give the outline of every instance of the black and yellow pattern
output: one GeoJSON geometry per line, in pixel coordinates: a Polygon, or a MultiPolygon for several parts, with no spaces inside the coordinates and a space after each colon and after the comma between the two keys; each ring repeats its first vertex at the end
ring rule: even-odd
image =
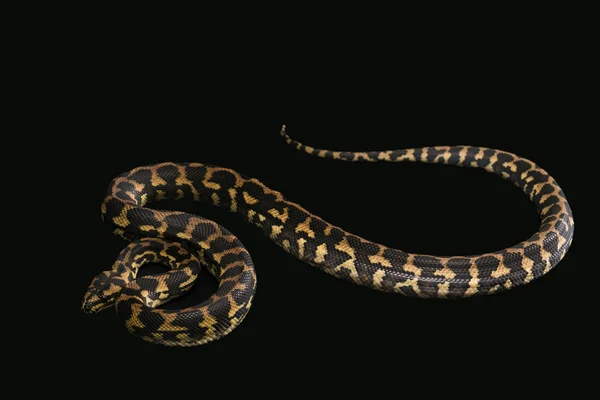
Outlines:
{"type": "Polygon", "coordinates": [[[291,254],[331,275],[379,290],[429,298],[456,298],[490,294],[525,284],[546,273],[564,257],[573,239],[574,222],[571,210],[563,193],[554,179],[531,161],[503,151],[471,146],[448,146],[373,152],[339,152],[312,148],[291,139],[283,126],[281,133],[289,144],[312,155],[348,161],[391,162],[412,161],[482,168],[512,182],[523,190],[536,205],[541,217],[540,230],[529,239],[512,247],[492,253],[473,256],[440,257],[407,253],[365,240],[328,223],[255,179],[248,178],[232,170],[196,163],[166,163],[137,168],[114,179],[102,206],[103,218],[115,227],[115,233],[133,241],[122,253],[111,271],[102,273],[92,282],[84,300],[84,311],[94,312],[114,304],[119,314],[124,317],[129,331],[151,342],[174,346],[199,345],[226,335],[240,323],[250,308],[256,285],[255,271],[249,254],[237,238],[215,222],[183,212],[154,210],[144,206],[165,199],[179,199],[188,197],[236,212],[263,230],[265,234],[291,254]],[[206,266],[220,283],[217,292],[203,304],[183,310],[163,310],[155,307],[187,291],[197,276],[201,264],[206,266]],[[135,279],[139,267],[149,261],[167,263],[173,270],[162,274],[135,279]]]}

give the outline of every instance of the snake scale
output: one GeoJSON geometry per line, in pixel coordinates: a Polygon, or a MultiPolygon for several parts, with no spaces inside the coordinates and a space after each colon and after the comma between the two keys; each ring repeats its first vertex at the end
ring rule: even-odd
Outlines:
{"type": "Polygon", "coordinates": [[[256,275],[251,257],[240,241],[226,229],[213,221],[189,213],[151,209],[146,206],[164,199],[192,198],[239,213],[249,222],[261,228],[269,238],[297,258],[331,275],[377,290],[427,298],[457,298],[495,293],[525,284],[545,274],[564,257],[573,240],[574,224],[572,212],[560,187],[550,175],[531,161],[505,151],[471,146],[442,146],[390,151],[342,152],[316,149],[291,139],[283,126],[281,132],[287,143],[305,152],[319,157],[349,161],[423,162],[482,168],[512,182],[524,191],[536,205],[541,219],[540,230],[527,240],[506,249],[483,255],[442,257],[408,253],[366,240],[328,223],[257,180],[246,177],[230,169],[196,163],[165,163],[136,168],[119,176],[112,181],[101,208],[103,219],[114,227],[114,232],[132,242],[121,252],[111,271],[104,271],[93,280],[84,297],[83,310],[90,314],[113,305],[123,318],[129,332],[147,341],[170,346],[195,346],[221,338],[241,323],[250,308],[256,288],[256,275]],[[157,306],[188,292],[203,265],[220,282],[217,291],[202,304],[179,310],[162,309],[157,306]],[[147,262],[161,262],[171,268],[165,273],[136,278],[139,268],[147,262]]]}

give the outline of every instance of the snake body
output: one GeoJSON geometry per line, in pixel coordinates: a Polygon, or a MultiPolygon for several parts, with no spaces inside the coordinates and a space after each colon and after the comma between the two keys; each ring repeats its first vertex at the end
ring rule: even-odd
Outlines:
{"type": "Polygon", "coordinates": [[[83,310],[90,313],[114,305],[131,333],[151,342],[171,346],[194,346],[218,339],[232,331],[245,317],[251,305],[256,286],[256,275],[251,257],[240,241],[226,229],[215,222],[187,213],[146,208],[150,204],[165,199],[193,198],[239,213],[249,222],[259,227],[277,244],[297,258],[331,275],[377,290],[427,298],[457,298],[496,293],[522,285],[545,274],[564,257],[573,240],[574,224],[572,212],[560,187],[550,175],[531,161],[505,151],[471,146],[446,146],[371,152],[339,152],[312,148],[290,138],[283,126],[281,133],[287,142],[302,151],[319,157],[349,161],[386,162],[412,161],[482,168],[512,182],[524,191],[536,205],[541,219],[539,231],[523,242],[506,249],[487,254],[471,256],[439,257],[408,253],[366,240],[326,222],[262,183],[230,169],[196,163],[165,163],[136,168],[119,176],[112,181],[101,208],[104,220],[114,227],[114,232],[131,241],[121,254],[111,270],[103,272],[94,279],[84,297],[83,310]],[[202,304],[180,310],[155,308],[192,288],[201,265],[205,266],[219,282],[218,290],[202,304]],[[136,279],[139,268],[146,262],[163,262],[172,269],[168,272],[136,279]]]}

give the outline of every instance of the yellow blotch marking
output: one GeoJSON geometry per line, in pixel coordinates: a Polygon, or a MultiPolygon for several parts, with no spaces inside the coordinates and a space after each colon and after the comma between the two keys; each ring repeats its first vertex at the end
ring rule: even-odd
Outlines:
{"type": "Polygon", "coordinates": [[[177,192],[176,200],[179,200],[183,198],[184,197],[184,193],[183,190],[179,189],[177,189],[176,194],[177,192]]]}
{"type": "Polygon", "coordinates": [[[331,233],[333,226],[329,225],[324,231],[325,236],[329,236],[331,233]]]}
{"type": "Polygon", "coordinates": [[[142,193],[140,200],[140,204],[141,206],[145,206],[147,203],[148,195],[149,194],[145,193],[143,195],[142,193]]]}
{"type": "Polygon", "coordinates": [[[97,302],[100,300],[98,296],[96,295],[92,295],[88,300],[90,303],[97,302]]]}
{"type": "Polygon", "coordinates": [[[351,259],[354,260],[355,258],[355,251],[349,244],[346,237],[344,237],[340,243],[336,244],[335,248],[338,250],[343,252],[351,256],[351,259]]]}
{"type": "Polygon", "coordinates": [[[231,199],[230,210],[232,212],[236,212],[237,210],[237,204],[235,198],[237,194],[237,193],[236,189],[232,188],[231,188],[227,190],[229,194],[231,199]]]}
{"type": "MultiPolygon", "coordinates": [[[[544,249],[543,245],[540,245],[540,251],[542,258],[543,262],[547,265],[545,265],[544,273],[546,273],[550,270],[551,266],[550,262],[549,261],[552,256],[552,253],[551,253],[545,249],[544,249]]],[[[544,238],[542,238],[542,243],[544,239],[548,237],[548,233],[547,232],[544,238]]],[[[557,236],[560,237],[561,235],[557,233],[557,236]]]]}
{"type": "Polygon", "coordinates": [[[248,192],[244,191],[243,194],[244,201],[248,204],[252,205],[258,203],[259,201],[259,200],[251,196],[248,192]]]}
{"type": "Polygon", "coordinates": [[[440,162],[440,159],[442,159],[444,164],[445,163],[446,163],[450,156],[450,153],[448,152],[449,148],[448,146],[435,146],[434,149],[442,153],[437,155],[435,159],[434,158],[434,162],[440,162]]]}
{"type": "Polygon", "coordinates": [[[200,260],[202,264],[207,265],[208,263],[206,259],[204,250],[200,250],[198,253],[199,260],[200,260]]]}
{"type": "Polygon", "coordinates": [[[145,327],[139,318],[142,308],[141,304],[134,304],[130,307],[132,312],[130,318],[126,320],[125,324],[127,329],[131,332],[133,332],[133,328],[143,328],[145,327]]]}
{"type": "Polygon", "coordinates": [[[288,251],[289,251],[290,247],[290,242],[286,239],[282,241],[282,245],[285,250],[288,251]]]}
{"type": "MultiPolygon", "coordinates": [[[[567,240],[560,234],[557,231],[556,233],[558,240],[558,249],[562,248],[564,244],[565,244],[567,240]]],[[[555,230],[555,228],[552,229],[555,230]]]]}
{"type": "Polygon", "coordinates": [[[451,269],[446,266],[445,265],[442,269],[435,272],[434,275],[442,276],[447,279],[449,280],[453,279],[456,275],[451,269]]]}
{"type": "Polygon", "coordinates": [[[322,243],[317,247],[316,252],[316,257],[313,262],[319,263],[324,262],[325,258],[325,257],[328,253],[327,247],[325,243],[322,243]]]}
{"type": "Polygon", "coordinates": [[[510,279],[507,279],[505,282],[504,286],[508,289],[510,289],[513,285],[510,279]]]}
{"type": "MultiPolygon", "coordinates": [[[[239,260],[237,261],[231,262],[223,266],[222,265],[220,269],[221,271],[221,275],[223,274],[230,269],[238,266],[245,267],[246,264],[243,261],[239,260]]],[[[231,277],[229,278],[220,280],[222,281],[220,282],[231,279],[236,279],[231,277]]]]}
{"type": "Polygon", "coordinates": [[[321,150],[318,154],[319,157],[324,157],[327,152],[327,150],[321,150]]]}
{"type": "Polygon", "coordinates": [[[190,276],[190,279],[186,280],[188,281],[182,282],[179,286],[179,288],[183,288],[191,284],[196,278],[196,277],[190,268],[186,268],[185,272],[190,276]]]}
{"type": "Polygon", "coordinates": [[[117,287],[114,283],[110,283],[110,284],[109,288],[103,291],[104,295],[107,296],[108,296],[115,293],[120,291],[122,288],[118,286],[117,287]]]}
{"type": "Polygon", "coordinates": [[[478,293],[478,285],[479,281],[478,274],[478,270],[477,266],[473,263],[470,268],[469,272],[471,276],[471,280],[469,282],[469,288],[465,291],[465,296],[470,296],[475,294],[478,293]]]}
{"type": "Polygon", "coordinates": [[[315,238],[315,234],[313,230],[310,227],[311,217],[308,217],[306,220],[298,225],[295,230],[296,233],[304,232],[305,233],[311,238],[315,238]]]}
{"type": "Polygon", "coordinates": [[[218,206],[220,202],[220,201],[219,197],[217,193],[213,193],[211,196],[212,201],[213,205],[218,206]]]}
{"type": "MultiPolygon", "coordinates": [[[[145,252],[139,253],[134,256],[134,260],[136,261],[143,258],[147,256],[151,256],[155,261],[157,258],[157,253],[153,250],[146,250],[145,252]]],[[[164,254],[166,256],[163,249],[160,254],[164,254]]]]}
{"type": "Polygon", "coordinates": [[[145,187],[145,185],[141,183],[131,180],[127,177],[123,178],[119,178],[115,181],[116,185],[113,185],[113,187],[117,187],[119,183],[125,182],[129,184],[133,185],[136,192],[142,193],[145,187]]]}
{"type": "Polygon", "coordinates": [[[280,234],[281,233],[284,226],[282,225],[274,225],[271,227],[272,231],[270,237],[273,238],[274,238],[280,234]]]}
{"type": "Polygon", "coordinates": [[[186,232],[181,232],[177,233],[177,235],[179,238],[186,239],[188,240],[192,238],[192,235],[190,233],[186,232]]]}
{"type": "Polygon", "coordinates": [[[146,232],[151,231],[156,231],[163,235],[167,228],[167,227],[166,223],[163,221],[159,221],[161,222],[161,226],[157,227],[155,227],[151,225],[143,225],[139,226],[139,229],[146,232]]]}
{"type": "Polygon", "coordinates": [[[299,256],[302,257],[304,256],[304,246],[306,242],[307,241],[303,238],[301,238],[297,240],[299,256]]]}
{"type": "Polygon", "coordinates": [[[305,146],[305,150],[308,154],[312,154],[313,153],[315,149],[313,147],[309,146],[305,146]]]}
{"type": "Polygon", "coordinates": [[[257,213],[258,217],[258,218],[260,222],[264,222],[266,219],[267,218],[263,215],[259,213],[258,215],[257,213]]]}
{"type": "Polygon", "coordinates": [[[166,223],[163,221],[161,221],[161,226],[158,228],[156,228],[156,231],[160,233],[160,238],[165,233],[168,227],[166,223]]]}
{"type": "Polygon", "coordinates": [[[212,254],[214,259],[217,263],[220,263],[222,258],[226,255],[229,254],[239,254],[245,250],[242,248],[232,248],[234,249],[229,249],[222,252],[212,254]]]}
{"type": "Polygon", "coordinates": [[[505,162],[501,165],[505,168],[506,168],[510,169],[512,172],[516,172],[517,171],[517,167],[515,163],[514,165],[514,162],[505,162]]]}
{"type": "Polygon", "coordinates": [[[425,148],[422,150],[421,157],[420,161],[422,162],[426,162],[427,160],[428,152],[428,148],[425,148]]]}
{"type": "Polygon", "coordinates": [[[370,160],[368,153],[364,152],[355,152],[353,157],[353,161],[357,161],[361,159],[361,158],[365,160],[370,160]]]}
{"type": "Polygon", "coordinates": [[[483,147],[482,149],[481,147],[478,152],[475,156],[474,158],[475,160],[479,160],[483,159],[484,153],[483,147]]]}
{"type": "Polygon", "coordinates": [[[216,319],[211,315],[207,313],[206,314],[203,320],[199,323],[199,327],[205,328],[207,329],[207,333],[211,333],[215,331],[214,330],[213,326],[217,323],[216,319]]]}
{"type": "MultiPolygon", "coordinates": [[[[193,197],[195,201],[199,201],[200,199],[199,194],[195,188],[192,183],[185,175],[185,170],[182,166],[179,170],[180,175],[176,178],[175,182],[177,186],[189,186],[189,187],[193,194],[193,197]]],[[[179,190],[177,193],[178,193],[179,196],[179,190]]]]}
{"type": "Polygon", "coordinates": [[[166,185],[167,183],[165,180],[158,176],[157,172],[156,170],[152,170],[151,173],[151,185],[155,187],[161,185],[166,185]]]}
{"type": "Polygon", "coordinates": [[[162,190],[157,190],[156,193],[156,200],[158,201],[163,200],[167,198],[166,192],[162,190]]]}
{"type": "Polygon", "coordinates": [[[485,168],[486,171],[490,172],[494,172],[493,166],[498,160],[497,155],[495,152],[490,159],[489,163],[485,168]]]}
{"type": "Polygon", "coordinates": [[[254,210],[249,210],[248,213],[248,221],[251,222],[252,222],[253,217],[257,214],[256,213],[254,210]]]}
{"type": "Polygon", "coordinates": [[[153,277],[154,280],[157,281],[157,285],[155,291],[158,292],[166,292],[169,290],[166,281],[168,279],[168,275],[158,275],[153,277]]]}
{"type": "Polygon", "coordinates": [[[501,262],[496,269],[496,270],[491,273],[491,277],[496,278],[500,277],[501,276],[506,275],[510,273],[510,270],[505,266],[503,262],[501,262]]]}
{"type": "Polygon", "coordinates": [[[343,263],[334,268],[335,271],[338,271],[344,268],[350,271],[350,277],[354,279],[358,283],[360,283],[357,270],[356,271],[355,262],[356,259],[355,254],[355,250],[350,246],[345,237],[340,243],[336,244],[335,248],[338,250],[350,255],[351,258],[347,260],[343,263]]]}
{"type": "Polygon", "coordinates": [[[446,283],[441,283],[437,285],[438,287],[438,293],[437,293],[440,298],[446,298],[449,292],[449,288],[450,282],[444,282],[446,283]]]}
{"type": "Polygon", "coordinates": [[[283,213],[281,213],[276,209],[272,209],[268,210],[268,213],[275,218],[279,219],[280,220],[284,223],[288,220],[289,216],[289,211],[287,207],[285,207],[283,213]]]}
{"type": "Polygon", "coordinates": [[[558,195],[554,192],[543,195],[540,199],[540,203],[542,203],[546,201],[548,198],[558,195]]]}
{"type": "Polygon", "coordinates": [[[333,159],[341,159],[341,152],[337,151],[334,151],[333,154],[333,159]]]}
{"type": "Polygon", "coordinates": [[[525,180],[528,183],[532,182],[534,179],[534,177],[533,176],[529,176],[525,178],[527,175],[529,171],[525,171],[521,176],[521,179],[525,180]]]}
{"type": "Polygon", "coordinates": [[[451,156],[451,153],[448,151],[447,151],[442,155],[443,161],[444,159],[444,164],[447,164],[451,156]]]}
{"type": "Polygon", "coordinates": [[[350,277],[356,282],[360,284],[359,276],[354,263],[354,260],[347,260],[347,261],[341,264],[334,268],[335,271],[339,271],[343,268],[347,269],[350,273],[350,277]]]}
{"type": "Polygon", "coordinates": [[[378,154],[377,159],[380,160],[391,161],[391,157],[392,151],[383,151],[378,154]]]}
{"type": "Polygon", "coordinates": [[[213,182],[209,182],[212,177],[214,170],[210,169],[209,169],[206,174],[204,179],[202,183],[206,187],[210,189],[217,190],[221,189],[221,185],[217,183],[213,182]]]}
{"type": "Polygon", "coordinates": [[[408,149],[406,153],[398,158],[397,161],[402,161],[406,160],[411,161],[416,161],[414,154],[415,149],[408,149]]]}
{"type": "Polygon", "coordinates": [[[421,296],[421,292],[416,279],[409,279],[406,281],[397,283],[394,287],[394,291],[396,292],[400,292],[399,288],[404,287],[411,287],[416,294],[420,296],[421,296]]]}
{"type": "Polygon", "coordinates": [[[382,247],[379,252],[375,255],[372,255],[368,257],[370,262],[373,264],[379,264],[385,267],[392,267],[392,264],[384,257],[383,256],[383,252],[386,250],[382,247]]]}
{"type": "Polygon", "coordinates": [[[457,165],[462,166],[465,160],[466,156],[468,152],[468,148],[466,147],[464,147],[460,150],[459,155],[459,160],[457,164],[457,165]]]}
{"type": "Polygon", "coordinates": [[[412,259],[412,255],[409,255],[409,259],[408,257],[406,264],[402,267],[405,271],[413,273],[417,277],[421,275],[422,272],[420,268],[416,267],[412,262],[411,257],[412,259]]]}
{"type": "Polygon", "coordinates": [[[179,334],[177,334],[176,337],[179,341],[180,340],[187,342],[192,340],[188,333],[181,333],[179,334]]]}
{"type": "Polygon", "coordinates": [[[170,315],[168,316],[164,314],[162,315],[165,319],[164,323],[156,330],[165,332],[166,331],[170,332],[185,331],[188,329],[184,327],[172,325],[172,323],[175,317],[174,315],[170,315]]]}
{"type": "Polygon", "coordinates": [[[551,205],[546,206],[548,207],[543,208],[541,212],[540,211],[540,215],[544,216],[545,215],[546,215],[549,210],[556,205],[558,204],[553,204],[551,205]]]}
{"type": "Polygon", "coordinates": [[[127,217],[127,212],[129,209],[129,207],[123,207],[119,216],[113,218],[113,221],[117,226],[124,227],[128,226],[130,222],[129,221],[127,217]]]}
{"type": "Polygon", "coordinates": [[[230,312],[229,310],[228,316],[229,318],[233,318],[238,311],[243,308],[245,304],[243,303],[238,305],[234,300],[232,294],[228,295],[228,296],[230,304],[230,312]]]}
{"type": "MultiPolygon", "coordinates": [[[[166,258],[168,258],[169,260],[173,260],[176,258],[168,253],[167,251],[174,247],[178,247],[174,245],[171,245],[161,250],[159,254],[163,257],[166,258]]],[[[180,251],[182,250],[181,248],[180,251]]]]}
{"type": "Polygon", "coordinates": [[[383,279],[385,275],[386,274],[384,270],[378,269],[373,275],[373,283],[375,287],[380,288],[381,288],[381,284],[383,279]]]}
{"type": "Polygon", "coordinates": [[[489,289],[488,293],[491,294],[495,293],[497,291],[501,288],[501,285],[499,284],[494,286],[490,289],[489,289]]]}
{"type": "Polygon", "coordinates": [[[535,185],[533,187],[530,194],[530,199],[533,200],[533,197],[537,195],[542,189],[546,184],[546,182],[542,182],[535,185]]]}
{"type": "Polygon", "coordinates": [[[112,232],[115,234],[125,239],[126,239],[125,235],[125,231],[121,229],[117,228],[112,232]]]}
{"type": "MultiPolygon", "coordinates": [[[[263,184],[263,183],[256,179],[252,178],[247,181],[250,182],[254,183],[261,188],[264,194],[269,195],[273,195],[276,199],[278,201],[284,201],[283,196],[281,193],[269,188],[263,184]]],[[[240,186],[245,181],[240,180],[240,186]]],[[[239,187],[238,186],[236,182],[236,187],[239,187]]]]}

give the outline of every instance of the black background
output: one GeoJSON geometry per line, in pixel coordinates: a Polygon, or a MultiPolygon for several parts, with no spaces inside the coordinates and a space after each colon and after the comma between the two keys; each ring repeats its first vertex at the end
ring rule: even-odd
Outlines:
{"type": "MultiPolygon", "coordinates": [[[[353,66],[357,56],[349,56],[328,64],[318,54],[311,57],[279,52],[272,61],[258,64],[260,56],[249,51],[231,54],[226,62],[219,61],[219,53],[193,60],[179,54],[155,53],[124,45],[84,51],[72,73],[82,84],[72,91],[76,114],[67,127],[81,134],[64,172],[82,179],[71,187],[70,203],[78,207],[77,230],[70,238],[78,266],[70,273],[75,329],[68,337],[77,354],[82,376],[109,374],[135,359],[133,369],[192,372],[197,368],[201,377],[232,374],[260,383],[287,378],[319,380],[343,379],[368,388],[379,375],[394,379],[397,369],[413,368],[449,374],[456,365],[473,374],[486,365],[510,358],[515,369],[540,361],[566,357],[575,353],[583,327],[579,314],[585,305],[580,279],[584,266],[576,262],[578,238],[565,258],[553,271],[524,287],[493,296],[452,301],[431,301],[378,292],[335,279],[295,259],[237,215],[203,204],[168,202],[159,207],[193,212],[212,219],[227,227],[245,243],[257,267],[258,285],[254,303],[244,323],[223,339],[197,348],[169,348],[150,344],[130,335],[112,309],[93,316],[79,312],[81,299],[93,277],[110,266],[126,243],[101,222],[99,207],[112,177],[137,166],[167,161],[194,161],[228,167],[258,179],[329,222],[368,239],[410,252],[438,255],[478,254],[511,246],[536,232],[539,222],[534,206],[519,189],[491,174],[473,169],[406,163],[348,163],[320,159],[295,151],[278,134],[284,122],[291,137],[317,148],[361,151],[462,144],[500,148],[533,160],[558,180],[577,216],[576,164],[582,142],[568,134],[572,125],[570,85],[550,49],[518,50],[503,58],[495,51],[460,49],[406,65],[375,56],[368,71],[353,66]]],[[[186,307],[208,298],[216,285],[207,275],[190,294],[168,307],[186,307]]],[[[150,265],[143,273],[160,272],[163,268],[150,265]]],[[[65,149],[73,144],[65,138],[65,149]]]]}
{"type": "MultiPolygon", "coordinates": [[[[409,124],[390,110],[360,115],[360,108],[349,110],[347,117],[327,117],[291,116],[265,111],[262,118],[231,116],[199,118],[180,126],[172,117],[156,116],[161,110],[126,109],[126,115],[105,117],[104,125],[114,118],[115,132],[107,133],[101,145],[107,154],[87,161],[92,169],[86,185],[85,213],[79,216],[90,242],[84,248],[95,251],[77,271],[79,298],[95,274],[109,267],[126,243],[101,222],[98,208],[111,178],[134,167],[164,161],[196,161],[230,167],[249,176],[256,177],[323,218],[365,238],[411,252],[439,255],[476,254],[508,247],[533,235],[539,224],[534,205],[515,186],[483,171],[437,165],[345,163],[311,157],[287,146],[277,132],[284,121],[291,136],[315,147],[345,150],[372,150],[443,144],[470,144],[504,149],[534,160],[557,179],[576,211],[576,194],[572,172],[575,146],[551,140],[557,129],[550,111],[529,108],[527,115],[502,109],[497,103],[483,109],[467,102],[468,112],[453,116],[434,111],[436,121],[428,121],[426,113],[408,116],[409,124]]],[[[112,309],[95,316],[81,316],[81,345],[95,351],[179,355],[199,354],[203,357],[221,357],[225,354],[245,354],[251,357],[314,357],[323,353],[367,353],[380,346],[383,353],[387,347],[444,347],[464,344],[476,338],[513,344],[542,340],[541,332],[552,331],[569,320],[569,310],[576,298],[578,268],[575,262],[577,244],[554,271],[524,287],[494,296],[454,301],[428,301],[377,292],[334,279],[293,258],[236,215],[207,205],[171,202],[159,206],[198,213],[225,225],[245,243],[254,259],[258,275],[257,295],[252,308],[243,324],[223,340],[193,349],[171,349],[151,345],[129,335],[112,309]]],[[[172,305],[191,305],[208,297],[215,284],[208,276],[191,295],[172,305]]],[[[161,270],[150,266],[148,272],[161,270]]]]}

